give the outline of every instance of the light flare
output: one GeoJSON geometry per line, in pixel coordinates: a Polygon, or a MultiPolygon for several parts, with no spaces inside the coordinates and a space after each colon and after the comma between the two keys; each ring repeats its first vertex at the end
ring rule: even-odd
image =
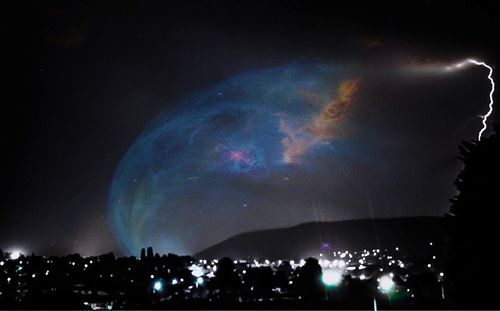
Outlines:
{"type": "Polygon", "coordinates": [[[23,254],[23,250],[19,249],[12,249],[10,252],[10,259],[15,260],[19,259],[19,257],[23,254]]]}
{"type": "Polygon", "coordinates": [[[162,282],[159,280],[155,282],[153,286],[154,290],[158,292],[160,292],[162,290],[163,286],[162,282]]]}
{"type": "Polygon", "coordinates": [[[391,276],[387,275],[383,276],[378,280],[380,290],[385,293],[391,292],[395,285],[395,284],[391,276]]]}
{"type": "Polygon", "coordinates": [[[330,269],[328,269],[322,273],[322,275],[321,279],[324,284],[329,287],[334,286],[338,286],[342,281],[342,272],[338,270],[330,269]]]}

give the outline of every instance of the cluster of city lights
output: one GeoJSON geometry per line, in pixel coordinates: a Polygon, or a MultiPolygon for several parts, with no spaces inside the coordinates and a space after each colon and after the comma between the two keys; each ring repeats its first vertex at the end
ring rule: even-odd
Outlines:
{"type": "MultiPolygon", "coordinates": [[[[319,253],[316,257],[321,270],[321,281],[327,290],[334,292],[348,279],[357,279],[376,284],[377,289],[381,295],[391,296],[395,293],[403,293],[412,298],[413,294],[405,282],[411,272],[415,270],[415,263],[408,260],[400,251],[399,246],[389,249],[365,249],[358,251],[339,250],[319,253]]],[[[191,297],[207,290],[212,278],[216,277],[220,262],[216,259],[189,259],[183,263],[193,277],[188,278],[184,275],[173,272],[166,266],[166,262],[156,261],[151,271],[144,276],[137,275],[135,266],[142,264],[134,259],[129,266],[124,268],[124,272],[113,271],[96,273],[95,277],[108,280],[118,280],[131,273],[126,282],[135,283],[142,282],[142,277],[147,278],[148,290],[160,299],[174,295],[183,295],[187,297],[191,297]]],[[[100,257],[69,257],[65,260],[53,258],[40,257],[35,261],[32,256],[23,256],[21,251],[12,251],[0,257],[0,272],[5,276],[4,283],[15,288],[29,284],[30,280],[37,280],[44,281],[63,272],[67,279],[78,273],[95,273],[94,267],[104,260],[100,257]],[[42,262],[34,270],[32,262],[42,262]]],[[[250,280],[247,272],[264,268],[271,268],[273,273],[278,272],[285,263],[289,264],[287,275],[286,286],[281,285],[272,288],[272,292],[276,295],[283,295],[293,290],[304,266],[309,263],[316,264],[312,261],[304,259],[286,261],[282,260],[260,259],[237,259],[232,261],[234,272],[238,275],[242,285],[247,286],[250,291],[254,292],[254,286],[244,284],[250,280]]],[[[420,271],[429,271],[435,274],[438,281],[443,283],[444,273],[439,271],[440,263],[437,255],[432,255],[436,248],[433,242],[428,242],[429,251],[430,255],[426,255],[427,261],[419,265],[420,271]]],[[[94,302],[86,300],[90,308],[94,302]]],[[[256,300],[264,298],[256,296],[256,300]]],[[[106,308],[111,305],[107,303],[106,308]]]]}

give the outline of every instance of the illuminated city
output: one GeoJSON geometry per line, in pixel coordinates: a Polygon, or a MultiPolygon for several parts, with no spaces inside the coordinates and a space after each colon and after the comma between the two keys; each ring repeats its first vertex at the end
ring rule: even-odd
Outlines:
{"type": "Polygon", "coordinates": [[[315,295],[319,295],[325,304],[334,301],[340,306],[350,291],[357,291],[358,307],[365,308],[370,306],[374,298],[380,307],[387,306],[390,299],[392,306],[421,306],[423,302],[438,307],[445,306],[445,275],[443,271],[443,261],[432,254],[437,246],[430,242],[426,254],[421,257],[418,263],[410,261],[402,255],[398,246],[392,249],[366,249],[357,251],[339,250],[318,254],[317,259],[279,260],[273,261],[266,259],[196,259],[187,256],[181,257],[171,254],[159,256],[149,249],[140,256],[116,258],[111,254],[89,257],[74,255],[62,257],[29,256],[4,253],[0,265],[3,306],[31,306],[37,304],[41,307],[58,307],[52,302],[62,300],[64,305],[76,308],[89,307],[94,310],[115,308],[132,309],[139,307],[160,308],[195,306],[210,308],[215,307],[246,305],[262,308],[269,306],[291,307],[295,305],[307,305],[315,295]],[[433,282],[420,283],[417,276],[425,276],[433,282]],[[319,292],[310,289],[315,283],[319,292]],[[231,279],[227,274],[234,275],[234,284],[231,279]]]}

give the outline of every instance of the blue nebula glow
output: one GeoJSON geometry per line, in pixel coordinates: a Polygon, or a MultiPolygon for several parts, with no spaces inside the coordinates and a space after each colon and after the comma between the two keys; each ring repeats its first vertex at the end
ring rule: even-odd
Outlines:
{"type": "MultiPolygon", "coordinates": [[[[339,200],[343,198],[330,198],[333,184],[346,182],[341,176],[342,161],[351,161],[352,156],[365,148],[362,142],[345,143],[346,137],[333,138],[311,147],[303,156],[300,163],[285,163],[283,159],[285,134],[280,129],[280,121],[282,117],[298,127],[308,123],[322,108],[321,103],[331,100],[340,81],[351,77],[339,67],[309,64],[293,64],[279,68],[247,72],[185,98],[177,103],[178,111],[168,111],[162,114],[137,138],[121,161],[115,173],[109,197],[110,216],[114,231],[126,253],[136,254],[142,247],[151,245],[161,252],[192,253],[237,233],[254,229],[294,224],[315,219],[310,209],[303,207],[310,205],[312,196],[316,200],[339,200]],[[336,164],[332,162],[332,157],[342,159],[336,164]]],[[[324,211],[332,206],[326,203],[320,208],[324,211]]],[[[350,128],[347,122],[343,127],[345,132],[350,128]]]]}

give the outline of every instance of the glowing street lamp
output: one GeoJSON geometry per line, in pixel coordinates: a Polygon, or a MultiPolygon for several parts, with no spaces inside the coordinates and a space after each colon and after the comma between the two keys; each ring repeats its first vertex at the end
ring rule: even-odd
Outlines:
{"type": "Polygon", "coordinates": [[[204,279],[201,277],[199,277],[197,278],[195,283],[197,288],[203,284],[204,283],[204,279]]]}
{"type": "Polygon", "coordinates": [[[158,280],[154,282],[153,286],[154,292],[161,292],[163,288],[163,282],[160,280],[158,280]]]}
{"type": "Polygon", "coordinates": [[[204,275],[205,274],[204,270],[202,266],[198,266],[194,264],[193,264],[189,267],[189,271],[190,269],[192,275],[196,277],[200,277],[204,275]]]}
{"type": "Polygon", "coordinates": [[[17,260],[21,255],[21,251],[17,250],[13,250],[10,254],[10,259],[15,260],[17,260]]]}
{"type": "Polygon", "coordinates": [[[385,275],[378,279],[379,287],[380,290],[384,293],[388,293],[394,289],[395,285],[394,281],[393,280],[389,275],[385,275]]]}
{"type": "Polygon", "coordinates": [[[338,286],[342,280],[342,275],[341,271],[332,269],[327,269],[329,270],[324,271],[322,275],[321,279],[324,284],[329,287],[334,286],[338,286]]]}

